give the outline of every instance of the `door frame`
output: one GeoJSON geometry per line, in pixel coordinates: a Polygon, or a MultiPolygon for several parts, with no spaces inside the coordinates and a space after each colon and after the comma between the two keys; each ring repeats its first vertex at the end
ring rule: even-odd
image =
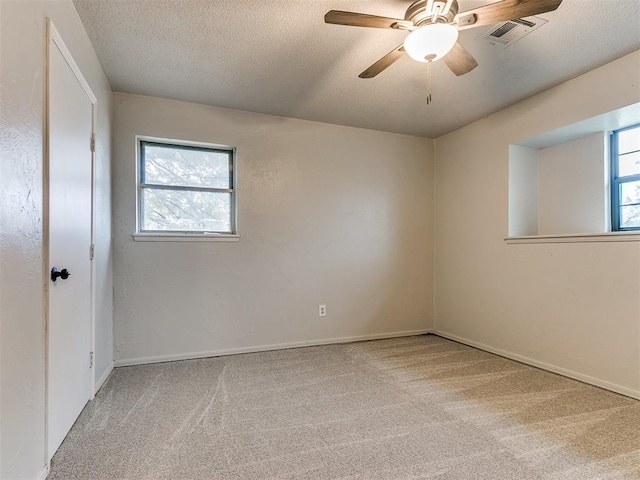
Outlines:
{"type": "MultiPolygon", "coordinates": [[[[45,434],[44,443],[45,465],[49,466],[48,438],[49,432],[49,403],[48,399],[49,391],[49,291],[50,287],[49,256],[50,238],[49,234],[50,194],[49,184],[50,180],[50,152],[49,148],[50,132],[49,116],[50,96],[50,62],[51,54],[54,48],[58,49],[82,88],[91,104],[91,138],[86,140],[90,143],[91,165],[91,253],[95,250],[96,187],[95,146],[95,126],[97,99],[51,19],[47,16],[46,21],[45,89],[43,150],[44,154],[43,169],[43,279],[44,297],[45,387],[45,434]]],[[[95,316],[96,312],[95,303],[96,290],[95,253],[89,257],[90,265],[90,338],[88,348],[92,361],[90,369],[90,383],[89,400],[94,399],[95,377],[95,316]]],[[[89,250],[86,255],[91,255],[89,250]]]]}

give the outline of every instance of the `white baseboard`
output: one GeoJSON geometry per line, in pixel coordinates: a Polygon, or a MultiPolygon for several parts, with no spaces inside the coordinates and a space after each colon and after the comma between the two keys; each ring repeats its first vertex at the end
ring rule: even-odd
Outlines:
{"type": "Polygon", "coordinates": [[[49,465],[46,465],[38,475],[35,479],[36,480],[45,480],[48,475],[50,471],[50,469],[49,465]]]}
{"type": "Polygon", "coordinates": [[[96,380],[94,388],[94,396],[98,392],[114,369],[114,362],[111,362],[107,367],[104,372],[99,379],[96,380]]]}
{"type": "Polygon", "coordinates": [[[496,348],[436,329],[430,333],[432,334],[470,346],[513,360],[555,373],[564,376],[614,392],[629,397],[640,400],[640,391],[638,391],[570,370],[507,351],[496,348]]]}
{"type": "Polygon", "coordinates": [[[394,338],[427,334],[432,332],[429,328],[428,329],[416,330],[364,335],[315,340],[294,342],[248,347],[244,347],[180,354],[165,355],[128,359],[115,360],[115,367],[130,366],[193,359],[212,357],[277,350],[296,348],[308,346],[313,346],[346,343],[370,340],[394,338]]]}

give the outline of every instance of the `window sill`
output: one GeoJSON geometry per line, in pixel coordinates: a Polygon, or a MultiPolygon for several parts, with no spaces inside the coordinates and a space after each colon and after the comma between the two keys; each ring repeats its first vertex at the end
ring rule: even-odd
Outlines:
{"type": "Polygon", "coordinates": [[[619,232],[591,233],[571,234],[536,235],[528,236],[521,236],[507,237],[504,239],[507,244],[528,244],[551,243],[582,243],[605,242],[640,242],[640,231],[621,231],[619,232]]]}
{"type": "Polygon", "coordinates": [[[240,236],[236,234],[192,233],[137,233],[132,235],[134,241],[139,242],[237,242],[240,240],[240,236]]]}

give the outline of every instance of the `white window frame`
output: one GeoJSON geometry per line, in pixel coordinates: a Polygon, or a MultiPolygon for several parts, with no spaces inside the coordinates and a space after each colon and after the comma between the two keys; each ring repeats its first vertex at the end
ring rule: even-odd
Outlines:
{"type": "Polygon", "coordinates": [[[237,225],[237,155],[236,148],[227,145],[162,138],[143,136],[136,136],[136,231],[133,235],[134,241],[222,241],[233,242],[239,240],[237,225]],[[231,232],[199,231],[170,231],[142,230],[143,209],[142,196],[143,188],[150,187],[158,188],[158,185],[152,184],[148,185],[141,182],[144,167],[142,150],[145,143],[152,144],[160,144],[175,147],[230,152],[230,166],[231,188],[225,189],[206,187],[198,187],[168,186],[169,189],[189,191],[196,190],[230,193],[231,213],[230,212],[231,232]]]}

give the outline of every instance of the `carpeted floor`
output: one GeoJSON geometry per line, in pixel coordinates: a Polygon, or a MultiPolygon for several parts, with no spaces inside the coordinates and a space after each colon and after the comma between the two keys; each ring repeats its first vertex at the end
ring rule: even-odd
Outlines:
{"type": "Polygon", "coordinates": [[[245,479],[249,480],[286,479],[516,479],[640,479],[640,402],[431,335],[386,340],[295,349],[116,369],[92,403],[88,404],[53,460],[49,479],[245,479]]]}

